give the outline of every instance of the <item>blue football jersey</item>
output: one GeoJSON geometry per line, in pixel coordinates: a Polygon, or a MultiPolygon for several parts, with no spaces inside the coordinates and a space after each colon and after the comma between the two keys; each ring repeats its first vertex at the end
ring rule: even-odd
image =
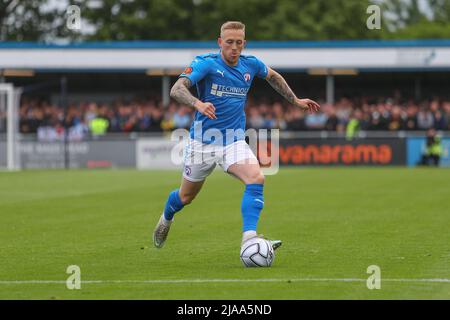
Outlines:
{"type": "Polygon", "coordinates": [[[244,110],[248,92],[254,77],[265,78],[268,72],[266,65],[254,56],[245,55],[241,55],[236,66],[229,66],[223,60],[220,53],[212,53],[198,56],[197,56],[190,65],[180,76],[189,78],[193,85],[196,85],[197,92],[199,100],[212,103],[216,108],[215,112],[217,119],[210,119],[196,110],[194,121],[191,126],[190,133],[191,138],[204,143],[221,143],[224,145],[232,143],[236,141],[245,139],[245,130],[246,118],[244,110]],[[222,142],[216,138],[219,131],[222,136],[222,142]]]}

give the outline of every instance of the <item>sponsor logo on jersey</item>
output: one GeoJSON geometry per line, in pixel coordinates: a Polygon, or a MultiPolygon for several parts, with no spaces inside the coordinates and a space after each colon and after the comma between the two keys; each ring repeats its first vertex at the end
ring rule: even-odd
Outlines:
{"type": "Polygon", "coordinates": [[[220,85],[213,82],[210,93],[213,95],[220,97],[224,96],[227,97],[234,97],[245,98],[248,92],[249,88],[245,87],[236,87],[220,85]]]}

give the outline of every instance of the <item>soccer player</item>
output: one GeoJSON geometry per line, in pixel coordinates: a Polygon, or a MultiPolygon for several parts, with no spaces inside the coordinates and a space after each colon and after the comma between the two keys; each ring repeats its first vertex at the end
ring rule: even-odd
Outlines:
{"type": "MultiPolygon", "coordinates": [[[[201,189],[206,178],[213,170],[218,163],[224,171],[237,178],[245,184],[241,207],[243,222],[243,232],[242,243],[258,235],[256,231],[260,214],[264,204],[263,193],[264,177],[257,159],[245,141],[245,114],[244,109],[248,91],[255,76],[264,79],[279,93],[292,104],[306,111],[317,112],[321,107],[311,99],[299,99],[290,88],[282,76],[255,57],[241,54],[246,42],[245,37],[245,25],[237,21],[228,21],[222,25],[218,42],[220,49],[219,53],[213,53],[197,56],[190,66],[186,68],[172,88],[170,94],[177,102],[196,108],[195,118],[190,130],[190,140],[185,149],[184,170],[181,186],[169,194],[163,213],[158,222],[153,235],[154,244],[158,249],[163,246],[176,213],[192,202],[201,189]],[[198,99],[190,93],[189,88],[196,84],[198,99]]],[[[282,244],[280,240],[271,241],[274,250],[282,244]]]]}

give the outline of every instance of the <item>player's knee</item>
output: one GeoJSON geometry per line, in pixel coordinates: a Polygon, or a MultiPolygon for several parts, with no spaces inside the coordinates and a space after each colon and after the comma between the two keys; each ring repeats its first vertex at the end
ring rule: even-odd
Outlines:
{"type": "Polygon", "coordinates": [[[180,194],[180,199],[183,204],[183,205],[187,205],[191,203],[194,199],[195,198],[195,194],[190,193],[186,193],[184,194],[180,194]]]}
{"type": "Polygon", "coordinates": [[[260,172],[257,178],[257,182],[256,183],[260,184],[264,184],[265,180],[265,178],[264,174],[263,174],[260,172]]]}
{"type": "Polygon", "coordinates": [[[249,179],[249,183],[252,184],[264,184],[265,178],[265,177],[261,171],[259,171],[250,175],[249,179]]]}

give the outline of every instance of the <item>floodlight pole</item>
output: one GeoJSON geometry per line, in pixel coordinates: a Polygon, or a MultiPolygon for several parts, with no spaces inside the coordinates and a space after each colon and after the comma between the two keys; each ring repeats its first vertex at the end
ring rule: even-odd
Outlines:
{"type": "Polygon", "coordinates": [[[7,170],[18,170],[20,167],[20,162],[19,145],[18,132],[19,124],[18,107],[17,107],[21,92],[21,89],[15,90],[14,86],[10,83],[2,83],[0,86],[0,91],[5,92],[6,96],[7,120],[7,170]]]}
{"type": "Polygon", "coordinates": [[[329,104],[334,104],[335,100],[335,90],[334,75],[332,75],[329,71],[326,77],[326,102],[329,104]]]}
{"type": "Polygon", "coordinates": [[[165,75],[162,76],[162,99],[163,107],[165,108],[169,105],[170,101],[170,76],[165,74],[165,75]]]}
{"type": "Polygon", "coordinates": [[[7,109],[7,170],[15,170],[16,168],[16,143],[15,134],[16,136],[15,127],[15,111],[13,105],[14,101],[13,90],[13,86],[10,84],[5,84],[6,99],[7,99],[6,103],[7,109]]]}
{"type": "Polygon", "coordinates": [[[418,75],[415,79],[415,87],[414,91],[415,95],[415,99],[418,100],[421,98],[421,79],[418,75]]]}

